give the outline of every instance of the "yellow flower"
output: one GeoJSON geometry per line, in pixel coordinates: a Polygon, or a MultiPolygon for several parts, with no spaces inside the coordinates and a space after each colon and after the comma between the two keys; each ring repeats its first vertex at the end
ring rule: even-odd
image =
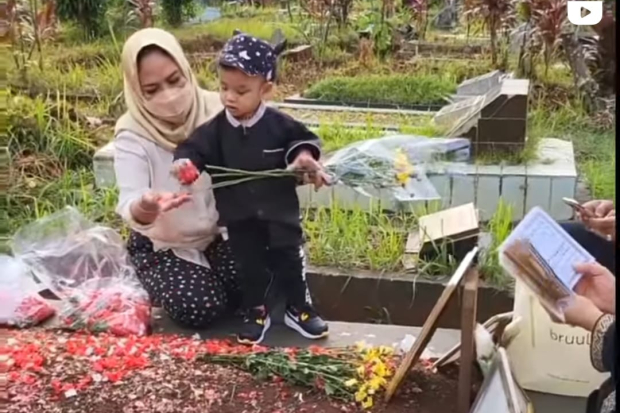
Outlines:
{"type": "Polygon", "coordinates": [[[379,362],[375,364],[372,369],[373,373],[381,377],[386,376],[388,372],[388,370],[386,366],[383,362],[379,362]]]}
{"type": "Polygon", "coordinates": [[[373,390],[379,390],[379,389],[387,384],[387,381],[383,378],[378,376],[374,376],[368,383],[369,387],[373,390]]]}
{"type": "Polygon", "coordinates": [[[358,382],[355,378],[351,378],[353,379],[348,380],[344,383],[346,387],[351,387],[355,386],[358,382]]]}
{"type": "Polygon", "coordinates": [[[401,148],[397,150],[395,159],[394,164],[396,171],[396,179],[398,183],[404,186],[408,181],[414,170],[413,166],[411,165],[405,152],[401,148]]]}
{"type": "Polygon", "coordinates": [[[360,377],[363,377],[365,372],[365,367],[363,364],[356,369],[357,373],[360,377]]]}
{"type": "Polygon", "coordinates": [[[365,384],[363,384],[355,394],[355,398],[356,402],[361,402],[368,397],[367,389],[367,385],[365,384]]]}
{"type": "Polygon", "coordinates": [[[373,399],[370,397],[368,397],[363,401],[362,406],[364,409],[368,409],[372,407],[373,405],[373,399]]]}
{"type": "Polygon", "coordinates": [[[379,351],[382,356],[389,356],[393,355],[394,351],[394,349],[393,347],[385,346],[380,346],[379,349],[379,351]]]}
{"type": "Polygon", "coordinates": [[[368,348],[368,346],[364,341],[360,341],[356,343],[356,347],[357,351],[361,353],[365,352],[368,348]]]}

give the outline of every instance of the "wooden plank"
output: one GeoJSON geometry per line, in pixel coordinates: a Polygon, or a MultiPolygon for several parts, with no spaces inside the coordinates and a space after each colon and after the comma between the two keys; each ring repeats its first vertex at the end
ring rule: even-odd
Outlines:
{"type": "Polygon", "coordinates": [[[457,409],[458,413],[468,413],[471,406],[471,399],[470,401],[473,368],[475,357],[475,342],[474,333],[476,325],[477,307],[477,298],[479,278],[479,272],[474,266],[467,271],[464,281],[461,310],[461,349],[458,386],[457,409]]]}
{"type": "Polygon", "coordinates": [[[437,328],[438,321],[454,292],[457,288],[466,271],[470,268],[478,252],[478,247],[474,247],[464,258],[446,286],[423,326],[422,330],[414,344],[405,357],[399,366],[394,376],[388,385],[385,397],[386,402],[389,402],[397,390],[405,376],[411,368],[419,359],[432,337],[437,328]]]}
{"type": "Polygon", "coordinates": [[[419,218],[419,236],[422,245],[429,241],[438,242],[445,239],[459,238],[472,233],[476,233],[479,228],[478,214],[473,203],[469,203],[461,206],[448,209],[432,214],[427,215],[419,218]]]}
{"type": "MultiPolygon", "coordinates": [[[[498,314],[488,319],[483,325],[484,328],[495,337],[498,328],[503,330],[505,326],[509,324],[512,321],[513,315],[512,311],[507,313],[498,314]]],[[[456,361],[460,358],[460,353],[461,343],[459,342],[434,362],[432,367],[437,368],[448,365],[456,361]]]]}

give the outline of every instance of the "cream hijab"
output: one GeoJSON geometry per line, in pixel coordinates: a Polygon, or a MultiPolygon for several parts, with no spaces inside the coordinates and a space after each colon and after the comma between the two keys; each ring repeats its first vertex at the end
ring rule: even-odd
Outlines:
{"type": "Polygon", "coordinates": [[[125,42],[121,59],[121,65],[124,76],[124,95],[128,111],[117,121],[114,131],[115,135],[124,130],[133,132],[156,143],[169,151],[173,151],[179,143],[183,142],[195,128],[206,122],[223,109],[218,94],[214,92],[209,92],[200,88],[179,43],[173,35],[163,30],[154,28],[146,28],[135,33],[125,42]],[[166,51],[176,62],[184,76],[193,88],[193,103],[185,124],[178,127],[172,127],[167,123],[158,119],[146,110],[145,105],[146,100],[141,90],[138,74],[138,65],[137,58],[140,51],[149,45],[155,45],[166,51]]]}

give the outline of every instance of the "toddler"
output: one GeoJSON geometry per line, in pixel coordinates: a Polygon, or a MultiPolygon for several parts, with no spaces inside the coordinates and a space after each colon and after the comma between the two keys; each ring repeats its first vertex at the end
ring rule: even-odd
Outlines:
{"type": "MultiPolygon", "coordinates": [[[[298,171],[306,183],[313,183],[317,188],[328,181],[320,166],[321,146],[320,139],[303,125],[284,113],[264,105],[265,98],[271,92],[276,74],[277,50],[266,42],[246,34],[240,33],[231,38],[223,48],[218,61],[221,100],[225,109],[211,120],[196,129],[187,140],[178,145],[174,155],[175,161],[173,171],[183,181],[188,167],[197,169],[194,178],[199,172],[222,173],[208,166],[255,171],[286,169],[298,171]]],[[[292,177],[265,178],[214,189],[221,225],[227,227],[229,242],[240,269],[245,315],[243,329],[236,337],[241,344],[256,344],[262,341],[271,323],[265,304],[266,292],[274,275],[286,294],[287,302],[284,324],[310,339],[318,339],[328,336],[328,326],[312,307],[309,294],[306,289],[303,242],[299,202],[296,191],[298,178],[292,177]]]]}

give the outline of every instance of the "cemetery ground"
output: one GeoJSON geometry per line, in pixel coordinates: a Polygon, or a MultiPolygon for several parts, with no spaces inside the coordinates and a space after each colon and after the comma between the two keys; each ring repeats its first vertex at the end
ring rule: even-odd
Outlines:
{"type": "MultiPolygon", "coordinates": [[[[3,60],[16,62],[8,74],[8,137],[6,144],[11,164],[11,182],[0,204],[0,251],[9,251],[10,236],[21,226],[73,204],[87,217],[128,235],[127,228],[116,215],[117,189],[96,186],[92,155],[112,138],[114,122],[124,111],[119,51],[127,32],[122,31],[86,41],[78,27],[66,21],[54,37],[44,40],[40,49],[26,39],[17,39],[12,49],[2,48],[3,60]],[[36,51],[26,59],[23,47],[36,51]]],[[[352,412],[361,409],[352,397],[342,402],[326,395],[324,386],[289,384],[276,377],[263,381],[237,367],[208,363],[195,357],[197,347],[206,342],[180,337],[174,348],[162,346],[156,352],[145,350],[142,358],[130,360],[138,365],[119,378],[119,370],[92,372],[94,345],[76,345],[82,335],[36,329],[3,332],[13,359],[27,364],[26,357],[37,361],[9,388],[17,403],[10,406],[16,412],[165,412],[169,411],[276,412],[352,412]]],[[[425,42],[441,46],[435,51],[379,50],[380,37],[368,51],[353,27],[335,30],[323,41],[320,18],[305,15],[291,19],[276,9],[230,8],[222,18],[209,23],[173,29],[188,56],[201,86],[214,91],[218,86],[214,64],[215,54],[236,28],[269,40],[277,27],[289,41],[289,49],[309,43],[310,53],[283,57],[274,100],[280,102],[292,96],[356,103],[362,102],[393,105],[399,107],[440,104],[463,81],[499,68],[488,51],[488,39],[474,35],[466,42],[462,25],[453,30],[456,40],[446,40],[441,32],[429,28],[425,42]],[[474,56],[470,43],[482,43],[474,56]]],[[[530,77],[527,142],[523,151],[476,157],[478,164],[516,165],[535,161],[537,145],[544,137],[572,141],[580,180],[578,199],[615,199],[615,130],[610,112],[588,110],[583,95],[575,89],[573,73],[562,54],[555,50],[550,61],[533,59],[535,76],[530,77]]],[[[403,259],[408,234],[417,228],[419,216],[442,209],[440,203],[429,202],[412,213],[340,208],[337,204],[302,211],[311,266],[350,274],[371,273],[377,276],[376,290],[385,274],[406,280],[413,293],[419,280],[445,281],[458,263],[444,251],[418,265],[414,272],[406,270],[403,259]]],[[[289,107],[282,110],[307,123],[322,139],[327,153],[357,141],[381,137],[388,131],[430,137],[442,137],[447,131],[433,122],[433,113],[410,114],[343,110],[315,110],[289,107]]],[[[418,364],[390,405],[386,406],[377,397],[373,411],[434,413],[455,411],[456,372],[432,372],[418,364]]],[[[501,202],[481,229],[489,235],[480,264],[482,283],[510,294],[512,280],[500,269],[495,250],[509,233],[513,223],[512,205],[501,202]]],[[[391,325],[396,315],[381,307],[369,310],[356,321],[391,325]]],[[[507,72],[517,71],[518,53],[511,52],[503,69],[507,72]]],[[[93,340],[112,340],[104,345],[127,344],[127,340],[93,335],[93,340]]],[[[359,15],[372,5],[357,1],[354,12],[359,15]]],[[[161,336],[138,339],[146,348],[161,336]]],[[[339,293],[354,286],[345,280],[339,293]]],[[[418,305],[420,298],[412,294],[411,305],[418,305]]]]}
{"type": "MultiPolygon", "coordinates": [[[[210,362],[203,357],[205,353],[219,351],[220,342],[202,340],[198,338],[155,335],[141,338],[122,338],[100,335],[96,337],[34,329],[11,334],[3,349],[18,368],[9,369],[10,381],[7,391],[11,401],[8,411],[18,413],[51,412],[81,412],[102,413],[133,412],[182,413],[216,411],[235,413],[246,412],[284,413],[289,412],[356,412],[360,406],[352,399],[333,398],[322,383],[296,381],[293,374],[272,375],[261,379],[254,373],[243,371],[236,366],[210,362]]],[[[393,401],[387,406],[379,395],[373,400],[372,412],[403,413],[413,410],[423,413],[453,412],[458,370],[453,366],[438,372],[423,364],[413,370],[393,401]]],[[[293,357],[304,350],[289,348],[286,357],[293,357]]],[[[309,350],[318,354],[329,351],[317,347],[309,350]]],[[[342,383],[349,379],[341,378],[342,383]]]]}

